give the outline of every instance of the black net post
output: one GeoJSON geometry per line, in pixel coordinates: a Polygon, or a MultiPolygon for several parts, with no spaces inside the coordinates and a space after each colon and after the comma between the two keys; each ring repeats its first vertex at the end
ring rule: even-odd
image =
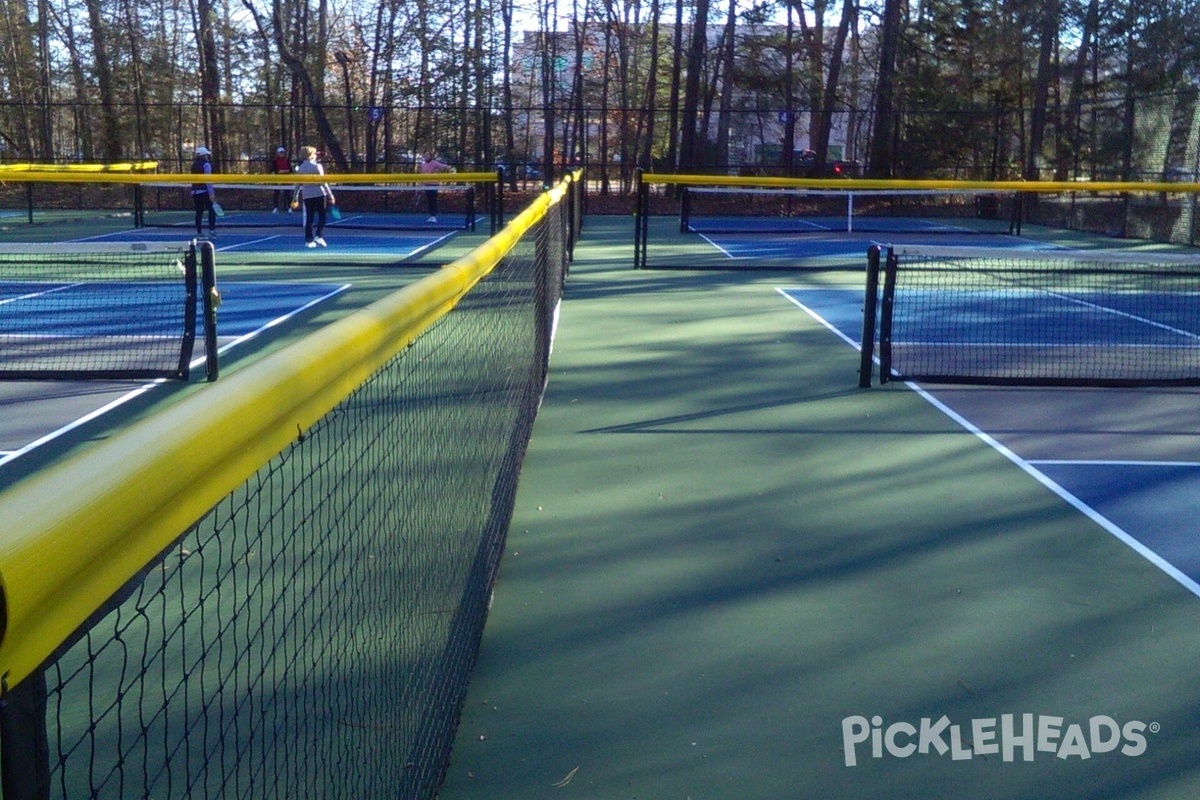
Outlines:
{"type": "Polygon", "coordinates": [[[38,670],[11,689],[4,685],[0,703],[0,785],[5,800],[49,800],[51,785],[46,717],[47,709],[47,691],[44,671],[38,670]]]}
{"type": "Polygon", "coordinates": [[[866,275],[866,282],[863,311],[863,319],[861,345],[861,358],[859,374],[859,388],[870,388],[871,383],[877,315],[880,259],[881,247],[873,244],[868,251],[868,261],[866,275]]]}
{"type": "Polygon", "coordinates": [[[198,274],[197,265],[197,243],[193,241],[183,260],[185,275],[185,291],[183,312],[183,337],[177,371],[178,378],[186,380],[190,373],[190,364],[194,347],[196,326],[198,274]]]}
{"type": "Polygon", "coordinates": [[[897,260],[893,248],[888,248],[884,268],[884,281],[882,295],[880,302],[879,329],[879,373],[881,385],[889,382],[891,377],[891,364],[892,358],[891,343],[894,302],[897,274],[897,260]]]}
{"type": "Polygon", "coordinates": [[[582,212],[583,177],[581,171],[573,174],[569,184],[565,212],[567,216],[567,221],[565,233],[567,238],[566,245],[566,262],[563,269],[567,269],[573,254],[581,220],[582,212]]]}
{"type": "Polygon", "coordinates": [[[643,178],[644,172],[641,168],[637,168],[635,176],[636,196],[635,215],[635,242],[634,269],[644,268],[646,264],[648,201],[648,187],[643,178]]]}
{"type": "Polygon", "coordinates": [[[494,235],[503,227],[504,221],[503,187],[504,185],[504,170],[498,168],[494,188],[494,198],[491,211],[491,225],[490,234],[494,235]]]}
{"type": "Polygon", "coordinates": [[[219,296],[215,281],[215,251],[211,242],[199,242],[198,246],[200,265],[200,280],[202,293],[204,342],[206,369],[206,379],[211,382],[217,379],[219,372],[216,310],[219,304],[219,296]]]}

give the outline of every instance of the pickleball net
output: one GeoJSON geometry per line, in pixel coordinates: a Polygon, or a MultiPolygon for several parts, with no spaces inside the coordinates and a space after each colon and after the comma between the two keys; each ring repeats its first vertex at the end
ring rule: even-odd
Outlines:
{"type": "Polygon", "coordinates": [[[982,248],[875,246],[869,251],[862,337],[861,385],[870,386],[873,356],[878,355],[880,383],[896,380],[961,383],[1068,386],[1139,386],[1200,384],[1200,256],[1149,251],[1027,250],[992,251],[982,248]]]}
{"type": "Polygon", "coordinates": [[[800,234],[843,233],[914,233],[959,236],[1018,232],[1019,226],[1019,197],[1013,192],[993,192],[984,190],[943,188],[933,189],[872,189],[791,187],[766,184],[753,177],[731,178],[729,183],[712,186],[681,186],[680,205],[680,231],[703,234],[776,233],[800,234]]]}
{"type": "MultiPolygon", "coordinates": [[[[78,609],[49,587],[50,604],[83,620],[61,643],[47,631],[57,615],[44,611],[22,623],[14,609],[0,654],[6,676],[0,722],[5,798],[434,797],[444,775],[512,513],[520,469],[546,380],[553,325],[579,220],[579,183],[539,198],[496,238],[460,260],[185,399],[31,483],[28,494],[0,493],[0,520],[11,534],[29,525],[33,538],[121,539],[88,576],[115,567],[146,528],[169,516],[150,556],[113,595],[82,592],[78,609]],[[51,531],[28,497],[46,497],[75,470],[95,474],[112,458],[105,487],[89,485],[101,505],[143,515],[144,525],[115,525],[103,514],[88,515],[88,530],[51,531]],[[33,669],[17,670],[17,649],[49,638],[33,669]],[[155,464],[177,474],[126,485],[126,480],[156,473],[155,464]],[[155,452],[130,451],[129,442],[144,436],[155,452]],[[112,497],[136,497],[134,510],[112,497]]],[[[24,597],[20,578],[6,571],[6,597],[24,597]]]]}
{"type": "Polygon", "coordinates": [[[191,240],[168,243],[0,244],[0,380],[189,378],[197,334],[201,333],[210,379],[216,376],[214,258],[212,245],[191,240]]]}
{"type": "MultiPolygon", "coordinates": [[[[478,175],[436,174],[427,176],[401,175],[377,175],[373,182],[364,183],[359,175],[352,182],[339,175],[327,175],[325,180],[337,201],[329,207],[327,222],[332,228],[371,231],[436,231],[496,229],[500,187],[495,173],[478,175]]],[[[301,228],[304,223],[304,207],[291,207],[296,183],[279,183],[275,177],[218,174],[211,177],[216,199],[224,213],[218,224],[223,228],[301,228]]],[[[136,194],[135,218],[140,227],[188,228],[194,226],[193,184],[173,180],[146,184],[136,194]]]]}
{"type": "Polygon", "coordinates": [[[866,247],[875,243],[1002,248],[1077,240],[1076,231],[1124,240],[1135,239],[1195,246],[1200,240],[1200,215],[1196,214],[1200,183],[1105,181],[972,181],[933,179],[791,178],[784,177],[638,173],[635,219],[634,268],[735,270],[860,267],[866,247]]]}
{"type": "Polygon", "coordinates": [[[304,248],[305,209],[291,207],[298,184],[327,183],[338,201],[327,209],[328,241],[338,240],[340,249],[378,255],[412,250],[401,240],[445,238],[460,232],[497,232],[504,222],[503,188],[497,171],[457,172],[426,175],[409,172],[341,173],[323,176],[215,173],[199,184],[194,174],[155,172],[147,165],[120,171],[97,164],[95,170],[55,168],[51,165],[31,165],[26,169],[0,172],[0,224],[21,238],[75,240],[85,237],[136,235],[148,240],[171,236],[203,236],[211,232],[206,213],[197,227],[193,188],[212,183],[221,212],[214,229],[252,239],[251,251],[304,248]]]}

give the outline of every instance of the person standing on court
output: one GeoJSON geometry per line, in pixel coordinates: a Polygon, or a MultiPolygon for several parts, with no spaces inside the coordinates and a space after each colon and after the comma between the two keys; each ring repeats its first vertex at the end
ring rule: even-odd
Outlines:
{"type": "MultiPolygon", "coordinates": [[[[297,209],[303,201],[306,247],[311,248],[328,246],[323,237],[328,205],[336,203],[332,190],[326,183],[302,183],[296,185],[292,207],[297,209]]],[[[319,162],[316,147],[306,146],[301,149],[303,160],[296,169],[298,175],[325,175],[324,168],[319,162]]]]}
{"type": "Polygon", "coordinates": [[[205,214],[207,214],[208,229],[211,236],[215,234],[216,216],[214,187],[210,180],[212,172],[211,151],[206,147],[202,145],[196,148],[193,162],[190,169],[190,173],[205,176],[205,181],[193,183],[191,191],[195,212],[195,228],[197,236],[201,236],[205,214]]]}
{"type": "MultiPolygon", "coordinates": [[[[290,174],[292,171],[291,163],[287,156],[286,148],[281,146],[277,148],[275,156],[271,159],[270,170],[273,174],[290,174]]],[[[279,213],[281,206],[287,195],[287,190],[281,186],[273,192],[273,213],[279,213]]],[[[288,213],[291,213],[291,208],[288,206],[288,213]]]]}
{"type": "MultiPolygon", "coordinates": [[[[430,174],[453,171],[453,167],[440,161],[432,150],[426,150],[423,154],[423,158],[419,168],[421,174],[430,174]]],[[[436,224],[438,209],[438,189],[434,186],[426,189],[425,193],[427,207],[429,215],[427,222],[436,224]]]]}

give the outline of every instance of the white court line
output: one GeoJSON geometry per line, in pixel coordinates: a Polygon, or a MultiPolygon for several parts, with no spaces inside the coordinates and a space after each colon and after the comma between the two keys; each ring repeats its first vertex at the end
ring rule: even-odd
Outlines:
{"type": "MultiPolygon", "coordinates": [[[[350,288],[351,284],[344,284],[321,296],[314,299],[284,315],[271,320],[256,329],[236,338],[218,349],[218,353],[222,353],[237,345],[255,337],[265,331],[281,324],[298,314],[318,304],[343,292],[350,288]]],[[[204,359],[200,358],[198,363],[203,364],[204,359]]]]}
{"type": "MultiPolygon", "coordinates": [[[[85,424],[171,380],[166,378],[159,378],[147,382],[94,410],[59,428],[44,435],[20,448],[10,451],[0,451],[0,467],[18,458],[47,443],[61,437],[85,424]]],[[[235,346],[251,339],[269,329],[277,326],[317,304],[348,290],[352,284],[344,284],[331,291],[279,317],[272,319],[258,328],[234,339],[218,348],[218,353],[223,353],[235,346]]],[[[190,362],[190,369],[199,369],[205,365],[205,356],[199,356],[190,362]]]]}
{"type": "Polygon", "coordinates": [[[1103,528],[1179,583],[1194,595],[1200,598],[1200,584],[1195,581],[1141,542],[1036,468],[1033,462],[1025,460],[943,403],[922,387],[912,382],[904,382],[907,386],[967,430],[996,450],[1080,512],[1103,528]]]}
{"type": "Polygon", "coordinates": [[[707,242],[710,245],[728,258],[734,259],[737,258],[724,248],[719,245],[707,235],[702,233],[699,233],[700,238],[707,242]]]}
{"type": "Polygon", "coordinates": [[[64,291],[85,285],[84,283],[78,282],[76,283],[60,285],[53,288],[41,291],[29,293],[0,300],[0,305],[8,304],[24,300],[32,299],[44,296],[50,294],[64,291]]]}
{"type": "MultiPolygon", "coordinates": [[[[783,288],[775,288],[778,292],[791,302],[807,313],[817,321],[849,345],[861,352],[861,342],[855,340],[822,317],[815,311],[804,304],[794,297],[788,294],[788,290],[783,288]]],[[[853,290],[846,287],[821,287],[820,290],[833,291],[845,293],[853,290]]],[[[802,291],[813,291],[813,289],[805,289],[802,291]]]]}
{"type": "Polygon", "coordinates": [[[1101,459],[1028,459],[1029,464],[1056,466],[1118,466],[1141,467],[1176,467],[1189,468],[1200,467],[1200,462],[1190,461],[1163,461],[1141,460],[1101,459]]]}
{"type": "MultiPolygon", "coordinates": [[[[168,380],[160,378],[147,383],[119,397],[99,408],[13,451],[9,451],[0,458],[0,466],[10,462],[49,442],[54,440],[116,408],[142,395],[159,385],[164,383],[168,380]]],[[[200,359],[201,365],[204,359],[200,359]]]]}
{"type": "MultiPolygon", "coordinates": [[[[965,429],[1002,455],[1085,516],[1132,549],[1194,595],[1200,599],[1200,583],[1186,575],[1176,567],[1038,469],[1035,464],[1069,463],[1062,462],[1026,460],[963,417],[921,386],[911,381],[904,381],[905,385],[965,429]]],[[[788,297],[797,305],[821,324],[858,349],[859,345],[839,331],[819,314],[793,298],[788,297]]],[[[1172,464],[1176,462],[1140,462],[1150,465],[1172,464]]],[[[1092,462],[1105,464],[1122,463],[1134,464],[1138,462],[1092,462]]],[[[786,297],[786,289],[776,289],[786,297]]],[[[1199,466],[1186,461],[1182,465],[1199,466]]]]}
{"type": "MultiPolygon", "coordinates": [[[[269,242],[283,237],[278,234],[265,236],[222,246],[214,246],[215,252],[222,252],[236,249],[242,247],[269,242]]],[[[304,235],[301,233],[300,237],[297,237],[298,241],[304,235]]],[[[213,244],[218,244],[214,241],[213,244]]]]}

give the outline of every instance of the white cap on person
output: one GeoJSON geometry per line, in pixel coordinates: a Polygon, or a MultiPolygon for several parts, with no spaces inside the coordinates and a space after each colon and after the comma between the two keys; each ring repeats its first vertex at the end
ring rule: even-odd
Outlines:
{"type": "Polygon", "coordinates": [[[281,154],[286,152],[285,148],[281,146],[282,147],[278,147],[276,152],[281,154]]]}
{"type": "Polygon", "coordinates": [[[201,145],[196,148],[195,152],[197,156],[206,156],[211,155],[211,151],[205,146],[201,145]]]}

